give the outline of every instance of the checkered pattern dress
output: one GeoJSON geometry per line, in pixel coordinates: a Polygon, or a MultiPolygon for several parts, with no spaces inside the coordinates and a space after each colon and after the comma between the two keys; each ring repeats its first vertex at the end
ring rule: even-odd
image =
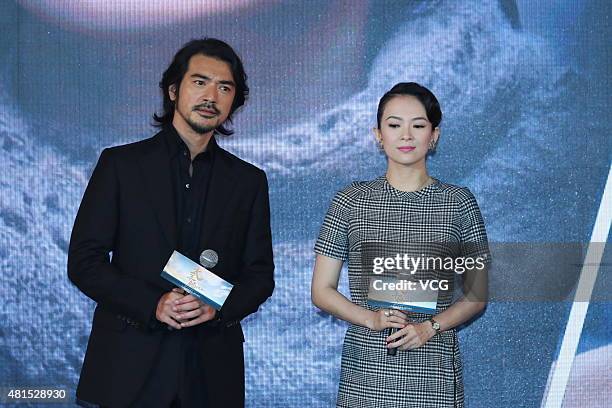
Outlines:
{"type": "MultiPolygon", "coordinates": [[[[406,242],[445,242],[458,244],[463,250],[462,256],[484,257],[487,264],[490,258],[484,224],[475,198],[468,189],[446,184],[434,179],[434,183],[416,192],[405,192],[394,189],[383,176],[371,181],[354,183],[336,194],[327,213],[315,246],[315,253],[348,262],[349,283],[352,301],[363,308],[375,309],[367,304],[367,285],[363,284],[361,247],[366,241],[406,242]]],[[[341,375],[336,407],[356,408],[399,407],[464,407],[464,396],[461,359],[455,330],[446,331],[434,337],[423,346],[414,350],[398,351],[396,356],[388,356],[385,345],[386,331],[378,332],[352,324],[346,334],[342,352],[341,375]]],[[[437,314],[449,307],[453,296],[438,296],[437,314]]],[[[414,321],[422,321],[432,316],[414,312],[409,317],[414,321]]]]}

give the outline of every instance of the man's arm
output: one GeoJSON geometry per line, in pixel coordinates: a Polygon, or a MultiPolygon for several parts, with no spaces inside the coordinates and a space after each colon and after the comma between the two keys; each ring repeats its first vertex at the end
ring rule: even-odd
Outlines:
{"type": "Polygon", "coordinates": [[[141,280],[128,276],[110,263],[109,253],[114,250],[119,217],[119,190],[118,177],[110,150],[104,150],[92,175],[85,192],[76,218],[71,237],[68,254],[68,275],[71,281],[85,294],[103,307],[126,316],[146,325],[150,322],[161,294],[155,289],[141,280]]]}
{"type": "Polygon", "coordinates": [[[248,315],[255,312],[271,295],[275,285],[273,275],[274,269],[270,223],[270,211],[267,179],[265,173],[261,172],[259,188],[251,210],[247,232],[245,247],[243,254],[243,269],[229,296],[221,310],[220,318],[223,324],[229,324],[241,320],[248,315]]]}

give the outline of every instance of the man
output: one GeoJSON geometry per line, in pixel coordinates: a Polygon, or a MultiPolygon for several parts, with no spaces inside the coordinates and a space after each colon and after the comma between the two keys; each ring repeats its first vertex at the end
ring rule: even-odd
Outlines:
{"type": "Polygon", "coordinates": [[[239,320],[252,313],[272,294],[274,283],[267,180],[264,172],[228,153],[216,144],[215,134],[231,135],[227,126],[237,108],[244,104],[249,91],[242,63],[230,46],[220,40],[204,39],[188,42],[175,56],[159,83],[164,95],[164,114],[155,118],[162,130],[150,139],[104,150],[91,177],[76,218],[68,253],[68,276],[78,288],[97,303],[90,337],[77,391],[77,400],[83,405],[118,407],[240,407],[244,405],[243,335],[239,320]],[[190,295],[186,295],[159,276],[174,249],[197,262],[202,250],[216,250],[219,259],[212,271],[235,286],[219,312],[190,295]]]}

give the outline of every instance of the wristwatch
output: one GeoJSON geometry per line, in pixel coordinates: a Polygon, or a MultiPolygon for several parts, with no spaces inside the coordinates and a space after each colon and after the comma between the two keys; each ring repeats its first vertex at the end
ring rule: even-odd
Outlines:
{"type": "Polygon", "coordinates": [[[441,332],[441,327],[439,323],[432,317],[427,320],[430,321],[433,329],[437,332],[435,333],[438,334],[441,332]]]}

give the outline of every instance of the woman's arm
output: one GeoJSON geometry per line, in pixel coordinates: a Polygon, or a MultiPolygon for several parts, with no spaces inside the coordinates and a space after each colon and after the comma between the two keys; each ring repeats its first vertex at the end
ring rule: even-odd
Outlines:
{"type": "MultiPolygon", "coordinates": [[[[486,306],[488,297],[488,271],[486,267],[481,270],[471,270],[465,272],[463,282],[463,296],[443,312],[435,316],[435,321],[439,323],[441,331],[449,330],[458,326],[467,321],[484,310],[486,306]]],[[[436,334],[430,321],[426,321],[420,323],[410,324],[403,329],[388,337],[388,347],[399,347],[400,350],[404,350],[417,348],[423,345],[436,334]]]]}
{"type": "Polygon", "coordinates": [[[392,315],[388,315],[390,311],[380,310],[375,312],[357,305],[353,303],[337,291],[338,283],[343,261],[325,256],[317,254],[314,268],[311,286],[311,296],[313,304],[336,317],[356,325],[366,327],[372,330],[379,331],[389,327],[403,328],[408,323],[406,315],[398,311],[393,311],[392,315]]]}
{"type": "Polygon", "coordinates": [[[437,315],[435,319],[440,325],[440,331],[448,330],[458,326],[467,321],[484,310],[486,306],[488,297],[488,271],[486,267],[481,270],[471,270],[465,272],[463,282],[463,296],[443,312],[437,315]]]}

